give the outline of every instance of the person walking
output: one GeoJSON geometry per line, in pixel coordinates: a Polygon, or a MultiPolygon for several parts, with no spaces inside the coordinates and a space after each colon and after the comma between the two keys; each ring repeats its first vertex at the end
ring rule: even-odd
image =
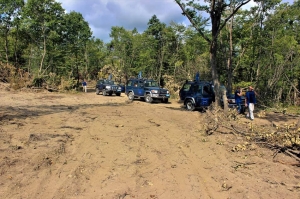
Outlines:
{"type": "Polygon", "coordinates": [[[242,99],[241,98],[242,94],[240,86],[239,88],[238,86],[235,92],[235,101],[237,105],[239,115],[241,112],[242,114],[242,109],[241,105],[242,99]]]}
{"type": "Polygon", "coordinates": [[[249,88],[247,92],[246,91],[245,106],[248,107],[249,113],[249,118],[252,120],[254,120],[254,115],[253,113],[254,109],[254,105],[256,104],[256,94],[252,86],[249,86],[249,88]]]}
{"type": "Polygon", "coordinates": [[[83,80],[82,84],[83,90],[83,92],[87,92],[87,82],[84,80],[83,80]]]}

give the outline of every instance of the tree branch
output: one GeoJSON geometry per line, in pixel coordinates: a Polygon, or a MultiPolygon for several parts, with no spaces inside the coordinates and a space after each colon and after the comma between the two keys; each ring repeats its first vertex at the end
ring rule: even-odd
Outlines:
{"type": "Polygon", "coordinates": [[[234,16],[232,15],[235,15],[238,10],[244,5],[245,5],[251,1],[249,0],[246,1],[237,6],[233,11],[224,21],[224,22],[220,27],[217,34],[218,35],[219,33],[230,19],[234,16]]]}
{"type": "Polygon", "coordinates": [[[188,13],[185,8],[185,5],[182,3],[180,3],[180,0],[175,0],[175,1],[179,6],[183,12],[182,14],[186,16],[189,20],[193,26],[193,27],[197,28],[196,29],[203,38],[210,44],[211,42],[211,40],[205,35],[201,29],[197,27],[197,25],[194,20],[188,13]]]}
{"type": "Polygon", "coordinates": [[[300,93],[298,89],[297,88],[288,77],[285,73],[284,75],[293,88],[299,93],[300,93]]]}

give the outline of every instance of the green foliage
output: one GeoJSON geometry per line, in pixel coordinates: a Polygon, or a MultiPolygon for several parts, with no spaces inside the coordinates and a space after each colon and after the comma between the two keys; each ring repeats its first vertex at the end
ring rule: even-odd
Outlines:
{"type": "Polygon", "coordinates": [[[243,81],[239,82],[233,85],[233,90],[234,90],[238,87],[242,88],[245,92],[246,88],[247,90],[249,86],[251,86],[255,88],[257,86],[252,82],[246,82],[243,81]]]}

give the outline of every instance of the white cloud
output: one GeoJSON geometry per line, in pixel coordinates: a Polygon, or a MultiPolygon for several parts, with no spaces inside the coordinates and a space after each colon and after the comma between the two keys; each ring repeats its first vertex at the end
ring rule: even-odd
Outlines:
{"type": "Polygon", "coordinates": [[[84,19],[88,22],[92,30],[95,37],[101,39],[106,42],[110,41],[109,34],[112,26],[120,26],[130,30],[137,28],[139,32],[141,32],[147,29],[147,24],[152,16],[156,15],[161,22],[168,24],[172,21],[179,23],[189,23],[185,17],[181,15],[181,11],[179,7],[174,0],[56,0],[62,3],[62,7],[68,12],[73,11],[79,12],[83,15],[84,19]]]}

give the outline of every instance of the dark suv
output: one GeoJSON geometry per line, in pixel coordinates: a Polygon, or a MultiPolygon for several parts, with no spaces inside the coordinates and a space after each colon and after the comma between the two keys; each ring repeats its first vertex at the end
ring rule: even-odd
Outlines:
{"type": "Polygon", "coordinates": [[[102,80],[98,80],[96,86],[96,93],[98,96],[100,92],[104,95],[102,96],[110,95],[114,94],[118,96],[121,96],[121,87],[117,85],[114,84],[114,81],[105,79],[100,79],[102,80]]]}
{"type": "Polygon", "coordinates": [[[185,106],[187,110],[192,111],[196,109],[197,108],[205,108],[209,106],[215,99],[215,97],[212,84],[210,82],[204,81],[186,81],[183,85],[179,92],[180,100],[183,100],[185,106]]]}
{"type": "MultiPolygon", "coordinates": [[[[215,102],[215,95],[212,83],[204,81],[186,81],[183,85],[179,92],[180,100],[182,100],[187,110],[192,111],[196,109],[197,108],[207,108],[214,100],[215,102]]],[[[227,95],[228,107],[231,108],[237,108],[237,104],[235,102],[235,95],[233,94],[228,94],[228,91],[226,95],[227,95]]],[[[245,98],[246,97],[242,96],[241,108],[241,113],[245,113],[245,98]]],[[[225,89],[227,88],[223,85],[219,85],[221,90],[225,89]]],[[[223,107],[223,100],[221,97],[221,104],[223,107]]]]}
{"type": "Polygon", "coordinates": [[[158,100],[162,102],[167,103],[170,96],[169,92],[167,89],[161,88],[160,87],[157,81],[150,79],[141,79],[136,78],[132,79],[128,79],[125,90],[125,94],[128,96],[129,100],[139,99],[143,99],[147,102],[152,104],[153,100],[158,100]]]}

